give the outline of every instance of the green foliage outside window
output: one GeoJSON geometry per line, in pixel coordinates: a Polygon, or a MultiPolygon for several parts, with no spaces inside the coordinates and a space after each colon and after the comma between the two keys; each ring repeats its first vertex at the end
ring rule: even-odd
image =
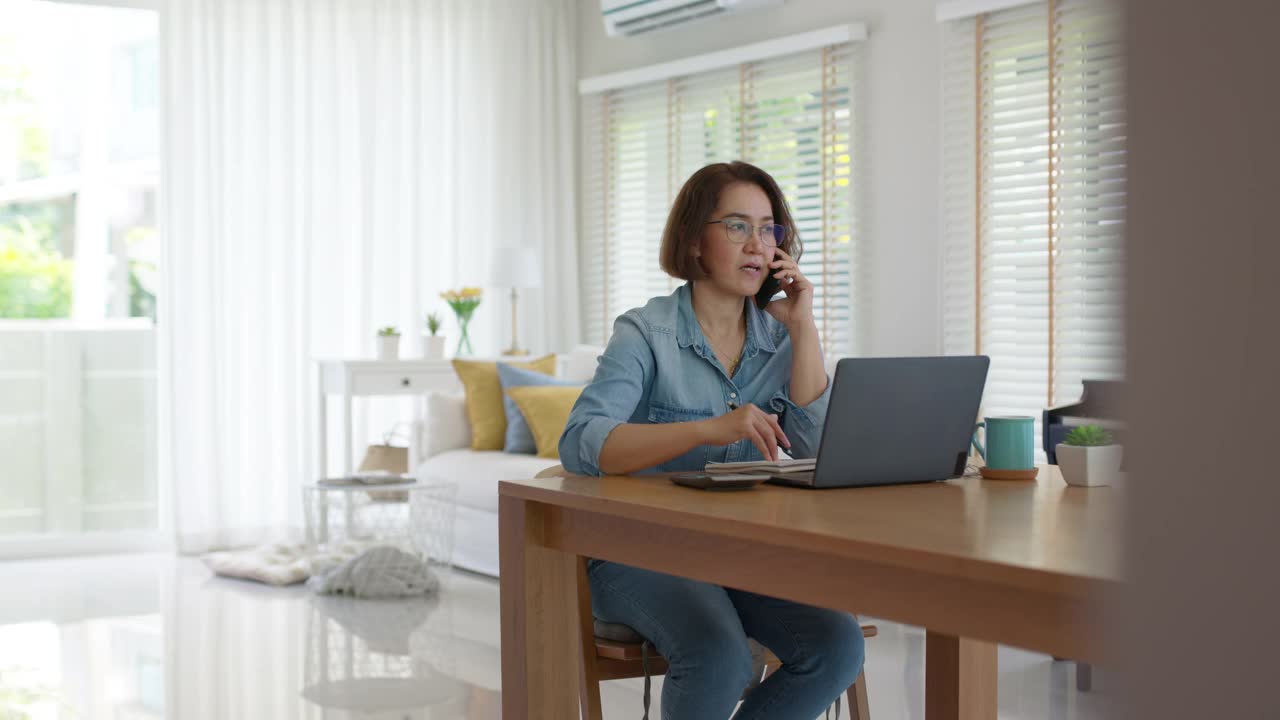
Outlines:
{"type": "MultiPolygon", "coordinates": [[[[36,103],[34,94],[35,82],[31,68],[18,57],[13,35],[0,35],[0,132],[15,134],[17,142],[17,179],[28,179],[46,176],[49,172],[51,155],[49,132],[42,124],[39,107],[36,103]]],[[[0,181],[4,181],[4,175],[0,172],[0,181]]]]}
{"type": "Polygon", "coordinates": [[[125,237],[129,258],[128,280],[129,284],[129,316],[156,319],[156,295],[158,279],[158,266],[152,258],[158,257],[158,232],[155,227],[137,226],[130,229],[125,237]]]}
{"type": "Polygon", "coordinates": [[[52,246],[53,226],[46,224],[38,224],[25,217],[18,217],[7,222],[0,222],[0,318],[49,318],[68,317],[71,311],[73,263],[52,246]]]}

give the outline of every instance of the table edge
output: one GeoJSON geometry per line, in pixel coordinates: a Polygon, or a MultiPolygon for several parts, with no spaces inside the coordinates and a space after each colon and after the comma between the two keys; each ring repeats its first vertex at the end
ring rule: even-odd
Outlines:
{"type": "MultiPolygon", "coordinates": [[[[1082,597],[1092,597],[1113,591],[1123,584],[1123,578],[1061,572],[858,540],[831,537],[796,528],[774,528],[780,546],[810,550],[815,549],[872,563],[893,564],[928,572],[991,582],[1024,589],[1082,597]]],[[[675,510],[661,510],[600,498],[595,498],[528,485],[521,480],[499,480],[499,495],[568,509],[670,525],[688,530],[716,533],[760,542],[760,535],[749,532],[752,526],[745,523],[675,510]]]]}

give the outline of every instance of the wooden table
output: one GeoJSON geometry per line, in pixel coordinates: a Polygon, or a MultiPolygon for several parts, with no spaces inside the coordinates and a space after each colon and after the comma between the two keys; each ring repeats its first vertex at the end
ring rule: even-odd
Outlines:
{"type": "Polygon", "coordinates": [[[748,492],[712,493],[679,487],[657,477],[567,477],[500,483],[500,546],[503,718],[576,719],[579,651],[576,632],[575,557],[588,556],[926,628],[926,716],[931,720],[996,718],[997,642],[1087,662],[1101,660],[1094,619],[1099,599],[1116,590],[1119,580],[1119,498],[1115,489],[1066,487],[1055,467],[1043,468],[1038,482],[1009,482],[969,479],[919,485],[815,491],[764,486],[748,492]]]}

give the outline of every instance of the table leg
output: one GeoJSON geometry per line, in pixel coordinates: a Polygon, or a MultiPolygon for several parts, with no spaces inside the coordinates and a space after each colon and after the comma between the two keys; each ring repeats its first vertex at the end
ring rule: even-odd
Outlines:
{"type": "MultiPolygon", "coordinates": [[[[343,412],[343,430],[342,443],[343,455],[342,462],[344,477],[350,477],[354,472],[352,442],[353,415],[352,408],[351,381],[348,377],[342,398],[343,412]]],[[[355,526],[354,507],[355,494],[346,494],[343,498],[344,502],[343,531],[345,539],[352,539],[358,536],[358,530],[355,526]]]]}
{"type": "Polygon", "coordinates": [[[576,619],[575,557],[545,548],[542,543],[544,518],[542,505],[503,495],[500,499],[500,574],[502,705],[504,720],[575,718],[579,716],[577,682],[580,661],[576,619]]]}
{"type": "Polygon", "coordinates": [[[343,393],[343,436],[342,440],[343,456],[343,468],[344,476],[350,476],[353,472],[352,429],[353,424],[352,413],[352,397],[349,390],[343,393]]]}
{"type": "Polygon", "coordinates": [[[313,497],[317,496],[318,507],[313,510],[318,513],[318,544],[322,547],[327,547],[329,540],[329,493],[322,488],[318,488],[314,493],[313,497]]]}
{"type": "Polygon", "coordinates": [[[1092,688],[1092,667],[1089,663],[1076,662],[1076,683],[1077,691],[1082,692],[1089,692],[1092,688]]]}
{"type": "Polygon", "coordinates": [[[926,697],[925,710],[926,720],[995,720],[997,713],[997,644],[945,635],[929,631],[926,634],[926,697]]]}
{"type": "Polygon", "coordinates": [[[319,368],[318,373],[318,400],[317,411],[319,431],[317,436],[318,462],[315,480],[327,478],[327,398],[324,386],[323,368],[319,368]]]}

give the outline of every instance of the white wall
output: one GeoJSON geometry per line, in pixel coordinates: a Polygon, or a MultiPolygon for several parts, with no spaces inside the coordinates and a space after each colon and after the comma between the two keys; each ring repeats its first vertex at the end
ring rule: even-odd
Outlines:
{"type": "Polygon", "coordinates": [[[938,33],[933,0],[789,0],[782,6],[743,12],[633,38],[610,38],[605,35],[598,0],[580,0],[578,63],[580,76],[585,78],[849,22],[865,22],[870,35],[861,52],[862,148],[860,173],[865,188],[860,198],[862,256],[864,262],[860,353],[867,355],[913,355],[941,353],[940,331],[938,213],[940,108],[939,99],[938,33]]]}

